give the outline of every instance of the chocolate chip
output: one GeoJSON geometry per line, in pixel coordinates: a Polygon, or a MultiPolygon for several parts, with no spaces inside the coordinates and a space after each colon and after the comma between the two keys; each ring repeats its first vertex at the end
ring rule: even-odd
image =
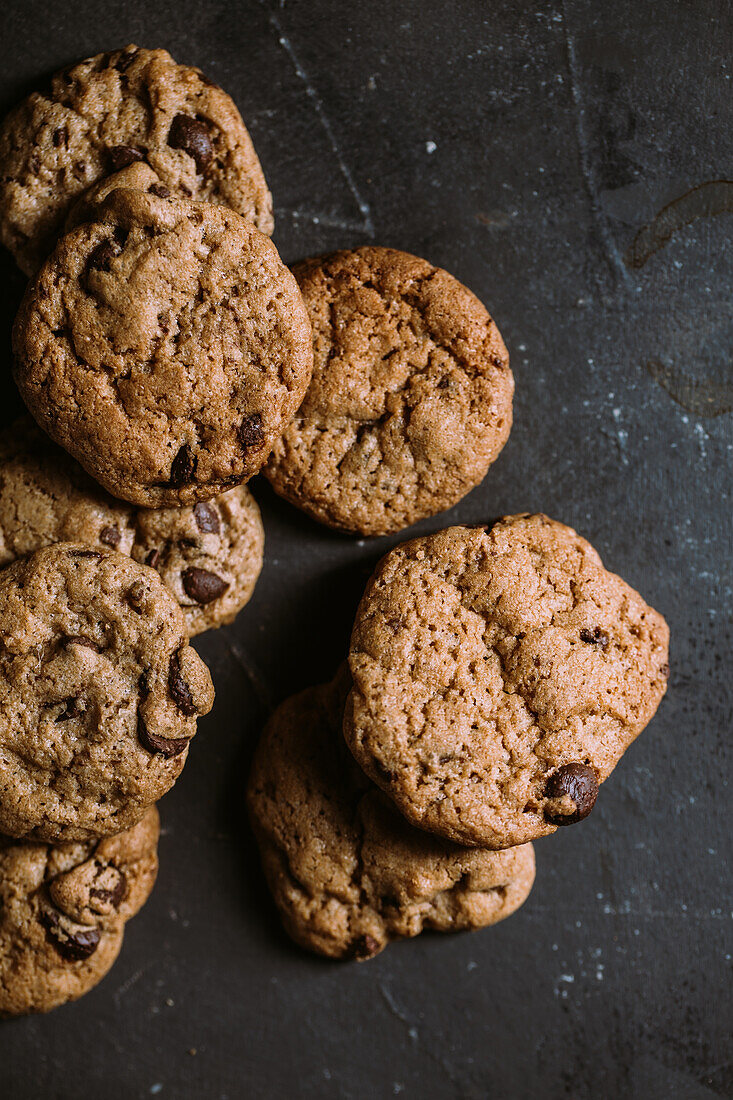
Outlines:
{"type": "Polygon", "coordinates": [[[256,413],[244,418],[239,430],[239,439],[242,446],[245,450],[254,449],[259,449],[265,443],[265,437],[262,425],[262,419],[260,413],[256,413]]]}
{"type": "Polygon", "coordinates": [[[178,488],[191,481],[195,472],[197,461],[188,444],[184,444],[179,450],[172,462],[169,481],[169,486],[173,488],[178,488]]]}
{"type": "Polygon", "coordinates": [[[144,564],[152,568],[157,568],[160,558],[160,552],[158,549],[154,549],[149,551],[144,560],[144,564]]]}
{"type": "Polygon", "coordinates": [[[599,788],[597,774],[594,768],[578,761],[563,766],[548,778],[545,790],[545,797],[552,800],[562,800],[568,797],[575,806],[575,811],[568,813],[559,808],[546,807],[545,816],[550,823],[559,826],[569,825],[579,822],[589,815],[595,803],[599,788]]]}
{"type": "Polygon", "coordinates": [[[93,559],[99,560],[102,558],[102,554],[98,551],[89,549],[72,549],[67,551],[67,555],[72,558],[93,559]]]}
{"type": "Polygon", "coordinates": [[[112,240],[106,239],[100,242],[91,252],[88,259],[88,268],[95,270],[108,271],[112,260],[119,254],[119,249],[112,240]]]}
{"type": "Polygon", "coordinates": [[[148,192],[162,198],[168,198],[171,194],[170,190],[162,184],[158,183],[152,183],[148,189],[148,192]]]}
{"type": "Polygon", "coordinates": [[[665,662],[660,668],[659,672],[661,676],[665,679],[669,677],[670,672],[670,668],[669,664],[665,662]]]}
{"type": "Polygon", "coordinates": [[[181,754],[188,746],[190,738],[168,738],[151,733],[142,719],[138,717],[138,739],[143,747],[149,752],[154,754],[159,753],[168,759],[181,754]]]}
{"type": "Polygon", "coordinates": [[[91,897],[96,899],[104,904],[109,904],[117,908],[119,904],[125,897],[127,893],[127,879],[123,872],[116,868],[110,868],[108,869],[114,871],[117,877],[115,884],[111,889],[107,889],[99,887],[92,887],[89,892],[91,897]]]}
{"type": "Polygon", "coordinates": [[[350,949],[350,953],[353,958],[357,960],[365,960],[374,956],[379,952],[380,948],[379,944],[375,938],[368,934],[364,934],[352,942],[350,949]]]}
{"type": "Polygon", "coordinates": [[[65,700],[65,709],[54,719],[57,723],[69,720],[79,716],[85,710],[79,698],[73,697],[65,700]]]}
{"type": "Polygon", "coordinates": [[[142,601],[145,594],[146,588],[141,580],[136,580],[130,587],[125,595],[126,602],[136,613],[141,614],[142,608],[142,601]]]}
{"type": "Polygon", "coordinates": [[[66,127],[60,127],[55,129],[52,136],[52,145],[57,148],[68,143],[68,131],[66,127]]]}
{"type": "Polygon", "coordinates": [[[138,48],[131,51],[126,51],[122,53],[115,63],[114,68],[122,72],[126,71],[135,59],[138,53],[138,48]]]}
{"type": "Polygon", "coordinates": [[[193,716],[199,712],[189,685],[182,676],[180,665],[180,651],[176,651],[170,658],[168,684],[171,697],[180,711],[187,716],[193,716]]]}
{"type": "Polygon", "coordinates": [[[186,153],[195,161],[198,172],[202,173],[211,161],[213,154],[213,149],[208,126],[203,121],[184,114],[178,114],[174,118],[169,131],[167,143],[170,147],[180,149],[186,153]]]}
{"type": "Polygon", "coordinates": [[[95,652],[101,653],[102,648],[96,641],[89,637],[84,635],[76,635],[72,636],[66,636],[63,643],[65,646],[76,645],[91,649],[95,652]]]}
{"type": "Polygon", "coordinates": [[[220,525],[218,513],[212,506],[204,502],[200,502],[195,505],[193,510],[196,523],[201,532],[220,534],[220,525]]]}
{"type": "Polygon", "coordinates": [[[188,596],[199,604],[206,605],[223,595],[230,585],[215,573],[195,567],[188,567],[182,574],[182,581],[184,589],[188,596]]]}
{"type": "Polygon", "coordinates": [[[69,927],[62,920],[60,915],[50,910],[42,910],[39,916],[39,920],[46,930],[48,940],[62,957],[71,961],[79,961],[90,957],[97,949],[100,939],[100,933],[97,928],[69,927]]]}
{"type": "Polygon", "coordinates": [[[109,148],[109,157],[111,166],[113,171],[117,172],[133,163],[144,160],[145,156],[144,152],[130,146],[124,145],[118,145],[109,148]]]}
{"type": "Polygon", "coordinates": [[[111,548],[115,548],[119,545],[121,538],[121,534],[119,528],[116,526],[106,526],[101,529],[99,537],[100,541],[111,548]]]}
{"type": "Polygon", "coordinates": [[[606,649],[609,643],[609,636],[607,632],[597,626],[592,629],[583,628],[580,632],[580,638],[584,643],[600,645],[601,649],[606,649]]]}

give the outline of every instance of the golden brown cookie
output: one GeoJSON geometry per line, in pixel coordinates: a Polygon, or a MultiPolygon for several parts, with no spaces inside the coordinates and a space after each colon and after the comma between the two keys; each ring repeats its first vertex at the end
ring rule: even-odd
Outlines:
{"type": "Polygon", "coordinates": [[[111,495],[148,507],[185,505],[209,499],[256,474],[302,399],[312,372],[311,326],[296,283],[269,239],[234,212],[206,204],[168,200],[140,191],[117,189],[99,207],[99,222],[85,224],[63,237],[38,274],[30,282],[14,326],[16,379],[27,406],[47,433],[70,452],[111,495]]]}
{"type": "Polygon", "coordinates": [[[99,841],[58,844],[31,843],[0,838],[0,1018],[44,1012],[83,996],[104,977],[116,959],[122,944],[125,923],[141,909],[152,891],[158,870],[157,846],[160,829],[157,809],[152,806],[138,824],[119,834],[99,841]]]}
{"type": "Polygon", "coordinates": [[[367,959],[378,953],[392,940],[415,936],[427,929],[447,932],[486,927],[510,915],[526,900],[534,879],[534,853],[530,843],[502,853],[462,847],[412,828],[357,768],[345,748],[341,731],[344,699],[351,683],[344,669],[332,684],[309,689],[285,701],[270,719],[256,752],[248,787],[250,817],[260,846],[264,871],[287,932],[298,944],[329,957],[367,959]]]}
{"type": "Polygon", "coordinates": [[[512,421],[513,382],[507,351],[494,322],[478,299],[450,274],[414,256],[388,248],[366,247],[306,261],[294,268],[313,325],[314,376],[297,415],[277,443],[264,472],[278,493],[319,521],[337,528],[373,536],[395,531],[453,506],[480,482],[508,439],[512,421]]]}
{"type": "Polygon", "coordinates": [[[129,47],[89,58],[53,76],[48,92],[34,93],[11,112],[0,129],[0,239],[9,248],[26,274],[32,274],[52,248],[73,203],[83,192],[105,177],[137,162],[149,165],[169,194],[231,207],[266,234],[273,228],[271,198],[248,132],[232,99],[196,69],[176,63],[166,51],[129,47]]]}
{"type": "Polygon", "coordinates": [[[115,549],[156,570],[182,607],[187,633],[192,636],[230,622],[249,600],[263,563],[264,532],[258,506],[246,486],[238,486],[204,503],[177,509],[137,509],[112,498],[100,488],[68,454],[52,442],[29,418],[23,418],[0,434],[0,567],[53,542],[67,541],[115,549]]]}
{"type": "Polygon", "coordinates": [[[115,833],[135,823],[173,784],[183,768],[198,717],[212,709],[213,689],[207,668],[187,642],[182,612],[156,572],[117,552],[64,543],[39,550],[0,571],[0,831],[8,836],[52,841],[85,840],[115,833]]]}
{"type": "Polygon", "coordinates": [[[652,718],[668,684],[668,629],[665,620],[621,579],[605,570],[596,551],[573,530],[540,514],[506,517],[490,530],[455,527],[397,546],[381,561],[367,587],[356,616],[349,658],[354,686],[345,710],[344,729],[347,742],[362,768],[392,799],[411,824],[458,842],[501,849],[540,837],[588,816],[599,788],[634,739],[652,718]]]}

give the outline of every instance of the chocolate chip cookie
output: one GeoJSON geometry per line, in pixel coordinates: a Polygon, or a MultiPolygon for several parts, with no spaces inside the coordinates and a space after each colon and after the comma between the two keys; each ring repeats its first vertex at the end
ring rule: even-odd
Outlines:
{"type": "Polygon", "coordinates": [[[573,530],[542,515],[520,515],[503,519],[490,530],[455,527],[399,545],[383,558],[368,585],[356,616],[349,659],[355,684],[345,709],[344,730],[348,745],[365,771],[393,800],[410,823],[461,843],[501,849],[540,837],[587,816],[603,783],[626,749],[652,718],[667,687],[668,633],[667,622],[621,579],[605,570],[596,551],[573,530]]]}
{"type": "Polygon", "coordinates": [[[246,486],[238,486],[208,501],[180,509],[140,509],[135,513],[136,536],[132,554],[136,560],[155,568],[182,608],[187,629],[191,636],[232,621],[250,599],[262,566],[264,549],[264,531],[258,506],[246,486]]]}
{"type": "Polygon", "coordinates": [[[306,261],[294,268],[313,325],[314,377],[297,415],[276,445],[264,472],[278,493],[328,526],[376,536],[402,528],[451,507],[480,482],[506,442],[512,423],[513,380],[505,347],[495,324],[479,300],[449,273],[413,256],[387,248],[366,247],[306,261]]]}
{"type": "Polygon", "coordinates": [[[157,877],[158,810],[152,806],[138,824],[119,834],[96,842],[54,844],[31,843],[0,838],[0,1018],[43,1012],[83,996],[106,975],[121,950],[125,922],[135,915],[147,900],[157,877]]]}
{"type": "Polygon", "coordinates": [[[364,960],[378,953],[392,940],[419,935],[422,930],[454,931],[486,927],[510,915],[526,900],[534,879],[534,853],[530,843],[501,853],[462,847],[412,828],[355,765],[344,746],[341,730],[344,699],[351,683],[343,671],[331,685],[309,689],[285,701],[270,719],[256,752],[248,788],[249,813],[259,843],[265,873],[287,932],[300,945],[327,956],[364,960]]]}
{"type": "Polygon", "coordinates": [[[251,140],[232,98],[195,68],[177,64],[164,49],[149,50],[131,46],[82,61],[54,76],[49,90],[35,93],[15,108],[0,127],[0,238],[26,273],[31,275],[50,251],[73,202],[97,181],[136,162],[148,164],[169,194],[229,206],[266,233],[272,232],[272,201],[251,140]]]}
{"type": "Polygon", "coordinates": [[[214,693],[207,668],[188,643],[181,610],[156,573],[118,552],[64,543],[39,550],[0,571],[0,832],[13,837],[52,841],[85,840],[116,833],[140,820],[146,809],[172,786],[183,767],[198,716],[210,711],[214,693]]]}
{"type": "Polygon", "coordinates": [[[0,435],[0,567],[53,542],[67,541],[116,549],[157,570],[183,610],[186,632],[192,636],[231,621],[250,599],[262,565],[264,534],[258,506],[246,486],[239,486],[207,502],[180,509],[136,509],[107,495],[65,451],[55,445],[28,419],[22,419],[0,435]]]}
{"type": "Polygon", "coordinates": [[[149,193],[118,188],[101,203],[98,222],[82,225],[64,237],[28,287],[14,326],[16,377],[22,396],[36,420],[114,496],[147,507],[185,505],[208,499],[255,475],[299,405],[312,374],[311,325],[296,283],[269,239],[234,212],[206,204],[168,200],[149,193]]]}

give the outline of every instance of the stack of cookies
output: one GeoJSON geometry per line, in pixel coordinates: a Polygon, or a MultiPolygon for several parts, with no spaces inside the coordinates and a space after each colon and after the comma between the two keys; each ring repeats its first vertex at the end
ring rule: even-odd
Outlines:
{"type": "MultiPolygon", "coordinates": [[[[197,70],[176,64],[165,51],[130,47],[89,59],[53,77],[50,91],[29,96],[0,128],[0,237],[30,278],[13,330],[15,379],[32,418],[14,424],[0,443],[0,1016],[45,1010],[81,995],[106,973],[120,948],[125,923],[146,900],[155,879],[159,800],[182,770],[197,722],[213,706],[212,680],[188,640],[233,619],[250,598],[263,560],[263,523],[245,483],[262,469],[277,492],[321,523],[360,536],[392,533],[453,506],[480,482],[510,436],[514,384],[504,342],[482,303],[449,273],[392,248],[365,247],[285,266],[272,243],[271,199],[248,133],[232,100],[197,70]]],[[[667,626],[572,530],[541,516],[514,516],[486,529],[453,528],[397,546],[378,566],[357,612],[348,660],[329,684],[293,696],[274,713],[255,755],[247,799],[266,874],[288,932],[304,946],[334,957],[368,959],[395,938],[491,925],[522,905],[535,879],[532,841],[589,814],[600,784],[654,713],[665,687],[667,626]]]]}

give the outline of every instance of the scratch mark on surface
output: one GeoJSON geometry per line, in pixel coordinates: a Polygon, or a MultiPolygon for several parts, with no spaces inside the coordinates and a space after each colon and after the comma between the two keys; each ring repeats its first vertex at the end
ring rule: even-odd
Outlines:
{"type": "Polygon", "coordinates": [[[314,224],[323,226],[327,228],[336,228],[350,231],[363,232],[365,228],[364,223],[341,218],[325,213],[291,209],[280,211],[280,216],[287,216],[295,220],[309,221],[314,224]]]}
{"type": "Polygon", "coordinates": [[[236,642],[226,638],[226,648],[244,673],[247,681],[250,685],[257,700],[265,713],[269,714],[274,707],[272,696],[269,686],[257,667],[250,660],[247,654],[236,642]]]}
{"type": "Polygon", "coordinates": [[[363,225],[358,227],[373,238],[375,233],[369,205],[362,198],[351,171],[346,163],[329,120],[325,112],[322,101],[300,61],[289,39],[284,33],[281,23],[275,13],[271,13],[269,19],[271,25],[278,35],[279,42],[289,57],[296,74],[303,84],[338,162],[342,174],[363,217],[363,225]]]}
{"type": "Polygon", "coordinates": [[[590,205],[592,214],[611,270],[617,275],[628,289],[633,289],[634,285],[626,266],[608,228],[605,217],[601,209],[594,178],[585,126],[585,111],[580,90],[579,71],[574,40],[569,29],[566,0],[562,1],[562,26],[566,49],[566,60],[574,109],[578,150],[584,185],[590,205]]]}
{"type": "Polygon", "coordinates": [[[113,996],[115,1004],[118,1005],[121,999],[139,980],[145,972],[145,968],[140,968],[123,983],[118,987],[113,996]]]}

